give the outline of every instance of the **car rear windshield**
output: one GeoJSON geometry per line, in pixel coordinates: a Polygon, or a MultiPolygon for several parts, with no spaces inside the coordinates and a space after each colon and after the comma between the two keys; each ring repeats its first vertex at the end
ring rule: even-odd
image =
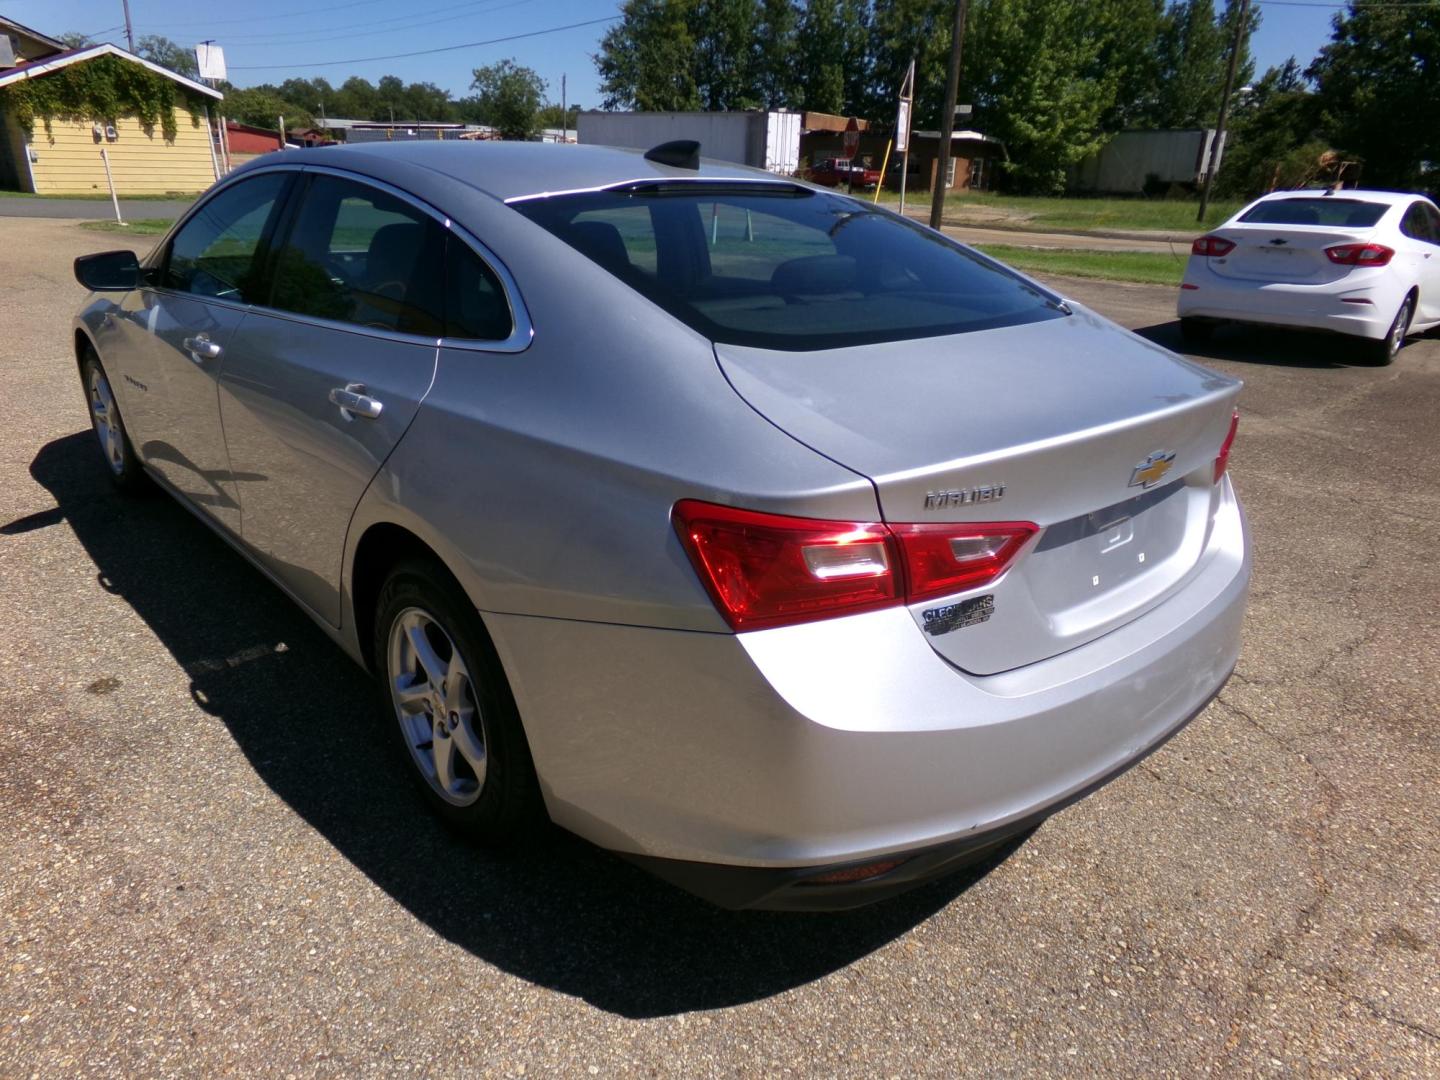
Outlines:
{"type": "Polygon", "coordinates": [[[511,206],[713,341],[797,351],[945,335],[1063,317],[1064,305],[1009,270],[934,233],[852,199],[786,184],[689,182],[662,184],[517,201],[511,206]]]}
{"type": "Polygon", "coordinates": [[[1281,225],[1314,225],[1336,227],[1363,228],[1374,226],[1389,208],[1388,204],[1361,200],[1323,197],[1291,198],[1262,202],[1254,206],[1240,217],[1239,222],[1246,223],[1281,225]]]}

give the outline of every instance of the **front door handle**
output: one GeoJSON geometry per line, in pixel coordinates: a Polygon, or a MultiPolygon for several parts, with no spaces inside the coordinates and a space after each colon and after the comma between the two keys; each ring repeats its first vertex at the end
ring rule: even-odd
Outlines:
{"type": "Polygon", "coordinates": [[[223,352],[222,346],[210,340],[206,334],[202,333],[184,338],[182,343],[185,348],[197,362],[219,358],[223,352]]]}
{"type": "Polygon", "coordinates": [[[381,414],[383,407],[382,403],[366,394],[366,386],[361,383],[351,383],[342,388],[334,388],[329,393],[329,400],[339,408],[343,417],[347,420],[353,420],[356,416],[372,419],[378,418],[381,414]]]}

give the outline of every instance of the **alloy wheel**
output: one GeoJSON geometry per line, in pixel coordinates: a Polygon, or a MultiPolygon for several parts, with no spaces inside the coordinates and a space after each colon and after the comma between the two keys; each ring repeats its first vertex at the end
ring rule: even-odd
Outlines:
{"type": "Polygon", "coordinates": [[[122,475],[125,465],[123,427],[108,379],[98,365],[92,365],[87,386],[93,426],[107,465],[116,476],[122,475]]]}
{"type": "Polygon", "coordinates": [[[450,633],[430,614],[417,606],[403,609],[391,625],[387,653],[387,672],[395,714],[413,762],[434,791],[453,806],[469,806],[477,800],[483,789],[488,765],[484,724],[471,674],[450,633]]]}

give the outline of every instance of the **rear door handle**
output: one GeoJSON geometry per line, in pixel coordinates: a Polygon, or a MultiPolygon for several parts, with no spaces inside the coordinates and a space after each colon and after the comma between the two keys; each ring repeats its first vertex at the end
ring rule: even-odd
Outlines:
{"type": "Polygon", "coordinates": [[[343,417],[347,420],[353,420],[357,416],[372,419],[379,418],[384,404],[366,394],[366,386],[361,383],[351,383],[342,388],[334,388],[329,393],[329,400],[339,408],[343,417]]]}
{"type": "Polygon", "coordinates": [[[222,346],[210,340],[206,334],[202,333],[193,336],[184,338],[182,343],[185,348],[197,362],[219,358],[223,352],[222,346]]]}

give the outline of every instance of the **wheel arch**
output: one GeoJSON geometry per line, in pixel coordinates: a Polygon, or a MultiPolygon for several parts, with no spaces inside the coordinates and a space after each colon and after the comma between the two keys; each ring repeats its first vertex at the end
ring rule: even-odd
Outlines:
{"type": "Polygon", "coordinates": [[[440,553],[409,528],[389,520],[380,520],[367,526],[357,542],[350,563],[350,606],[357,645],[366,667],[373,672],[377,670],[377,660],[373,652],[376,605],[386,578],[395,567],[406,561],[422,560],[434,563],[455,581],[457,589],[464,591],[456,576],[440,553]]]}

